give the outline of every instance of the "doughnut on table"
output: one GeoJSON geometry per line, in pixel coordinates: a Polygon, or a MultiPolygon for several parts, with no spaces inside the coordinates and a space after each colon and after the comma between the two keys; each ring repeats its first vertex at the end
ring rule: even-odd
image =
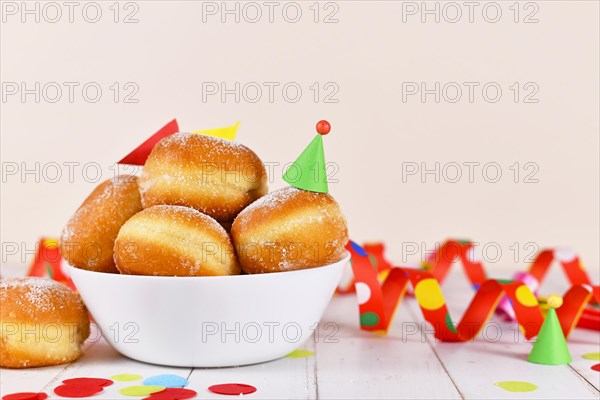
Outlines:
{"type": "MultiPolygon", "coordinates": [[[[271,362],[242,367],[207,369],[175,368],[141,363],[121,356],[104,341],[94,326],[82,358],[73,363],[59,366],[20,370],[0,369],[0,391],[2,395],[24,391],[44,391],[52,398],[60,398],[52,392],[65,379],[80,377],[108,378],[117,374],[138,374],[145,378],[161,374],[174,374],[187,377],[190,383],[187,387],[198,392],[197,398],[228,398],[208,391],[209,386],[222,383],[244,383],[256,387],[258,391],[243,397],[250,399],[279,398],[310,399],[353,398],[371,399],[388,398],[569,398],[600,399],[600,373],[590,368],[599,361],[583,359],[583,354],[600,351],[600,336],[597,331],[577,329],[570,335],[568,344],[573,360],[569,366],[548,366],[532,364],[526,361],[530,347],[511,325],[494,318],[485,330],[486,340],[480,335],[474,342],[465,344],[437,343],[423,322],[418,306],[410,297],[398,307],[392,328],[386,337],[359,330],[355,299],[353,295],[335,295],[319,326],[319,334],[301,348],[315,353],[305,358],[284,358],[271,362]],[[536,391],[524,393],[509,393],[494,384],[501,381],[525,381],[539,385],[536,391]]],[[[463,275],[458,269],[452,271],[443,286],[452,313],[458,317],[472,295],[463,275]]],[[[136,398],[119,395],[118,389],[142,382],[117,382],[92,398],[103,399],[136,398]]],[[[544,292],[561,292],[563,288],[561,272],[549,276],[543,287],[544,292]]],[[[18,276],[20,271],[2,266],[2,277],[18,276]]],[[[597,276],[597,271],[591,270],[589,276],[597,276]]]]}

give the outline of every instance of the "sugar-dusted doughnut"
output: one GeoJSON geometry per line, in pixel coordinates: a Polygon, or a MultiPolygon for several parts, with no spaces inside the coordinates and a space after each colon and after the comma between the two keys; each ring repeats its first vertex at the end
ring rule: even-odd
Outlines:
{"type": "Polygon", "coordinates": [[[239,274],[240,269],[230,237],[225,230],[215,219],[189,207],[164,205],[147,208],[132,217],[121,227],[115,243],[115,263],[120,272],[124,274],[164,276],[198,276],[239,274]]]}
{"type": "Polygon", "coordinates": [[[38,278],[24,278],[18,279],[0,280],[0,324],[1,328],[0,353],[0,366],[8,368],[23,368],[55,365],[70,362],[80,357],[82,353],[81,346],[90,333],[89,318],[85,307],[77,294],[63,284],[51,280],[38,278]]]}
{"type": "Polygon", "coordinates": [[[103,182],[91,193],[67,223],[62,233],[61,240],[61,248],[62,256],[72,265],[79,268],[93,271],[117,273],[113,258],[114,243],[118,232],[122,225],[132,216],[142,210],[137,177],[133,176],[119,176],[103,182]]]}
{"type": "Polygon", "coordinates": [[[164,138],[155,145],[145,164],[140,180],[140,189],[144,208],[162,204],[181,205],[191,207],[208,215],[220,222],[231,222],[238,213],[249,204],[267,192],[267,177],[264,165],[257,155],[247,147],[217,138],[196,134],[178,133],[164,138]]]}
{"type": "Polygon", "coordinates": [[[348,233],[346,221],[337,202],[328,194],[305,191],[291,187],[287,187],[269,194],[257,200],[241,212],[233,222],[231,233],[242,269],[248,273],[278,272],[323,266],[340,260],[344,253],[344,248],[348,240],[348,233]]]}

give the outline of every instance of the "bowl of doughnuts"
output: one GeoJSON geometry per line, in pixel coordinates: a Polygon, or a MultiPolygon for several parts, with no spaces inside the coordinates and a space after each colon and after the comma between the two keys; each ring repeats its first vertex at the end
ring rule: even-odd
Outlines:
{"type": "Polygon", "coordinates": [[[139,176],[118,176],[100,184],[86,199],[66,224],[60,242],[62,257],[67,260],[71,277],[87,308],[108,342],[121,354],[137,360],[157,364],[186,367],[216,367],[252,364],[282,357],[301,346],[315,330],[349,260],[345,246],[348,241],[347,224],[340,207],[330,194],[291,186],[268,193],[266,169],[260,158],[247,147],[227,140],[199,134],[175,133],[160,140],[152,149],[139,176]]]}

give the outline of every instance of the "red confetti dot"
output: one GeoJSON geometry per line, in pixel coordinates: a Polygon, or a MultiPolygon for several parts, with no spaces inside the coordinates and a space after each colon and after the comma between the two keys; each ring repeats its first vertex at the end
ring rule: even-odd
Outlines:
{"type": "Polygon", "coordinates": [[[600,372],[600,362],[599,364],[593,365],[591,368],[592,370],[600,372]]]}
{"type": "Polygon", "coordinates": [[[251,385],[235,383],[231,383],[227,384],[222,384],[210,386],[208,390],[214,393],[226,395],[243,395],[252,393],[256,392],[257,389],[251,385]]]}
{"type": "Polygon", "coordinates": [[[102,386],[94,386],[75,384],[68,384],[59,386],[54,389],[54,393],[62,397],[77,398],[82,398],[89,397],[102,391],[103,391],[102,386]]]}
{"type": "Polygon", "coordinates": [[[70,384],[68,385],[74,384],[82,386],[97,387],[104,387],[112,385],[113,381],[108,379],[98,378],[91,378],[84,377],[80,378],[65,379],[62,384],[70,384]]]}
{"type": "Polygon", "coordinates": [[[21,392],[19,393],[15,393],[6,395],[2,397],[2,400],[44,400],[48,398],[47,394],[42,392],[38,393],[32,392],[21,392]]]}
{"type": "Polygon", "coordinates": [[[192,398],[196,396],[197,392],[193,390],[181,388],[167,388],[162,391],[154,393],[144,399],[145,400],[183,400],[192,398]]]}
{"type": "Polygon", "coordinates": [[[317,123],[316,128],[317,132],[322,135],[326,135],[330,132],[331,128],[331,127],[328,121],[324,120],[322,120],[317,123]]]}

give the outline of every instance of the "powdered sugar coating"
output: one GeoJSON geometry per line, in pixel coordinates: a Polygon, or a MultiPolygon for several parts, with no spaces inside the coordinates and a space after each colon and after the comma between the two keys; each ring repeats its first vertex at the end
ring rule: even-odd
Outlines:
{"type": "Polygon", "coordinates": [[[306,215],[307,222],[314,222],[313,219],[317,219],[320,223],[324,218],[330,217],[329,208],[331,202],[327,195],[319,193],[306,191],[292,187],[285,187],[285,188],[272,192],[267,195],[260,198],[244,209],[244,212],[239,214],[235,221],[240,230],[245,230],[253,218],[257,218],[252,214],[258,212],[263,217],[267,218],[277,210],[283,208],[288,203],[301,194],[304,202],[312,207],[317,207],[318,211],[318,215],[306,215]]]}
{"type": "MultiPolygon", "coordinates": [[[[214,219],[192,208],[184,206],[159,205],[146,209],[152,211],[153,215],[167,219],[174,223],[181,224],[192,224],[197,225],[197,221],[200,220],[205,224],[209,225],[212,231],[220,236],[220,239],[227,241],[230,240],[229,236],[222,226],[214,219]]],[[[145,226],[143,222],[139,225],[151,229],[151,226],[145,226]]]]}
{"type": "Polygon", "coordinates": [[[32,277],[27,278],[0,280],[0,304],[5,308],[9,303],[13,303],[18,307],[20,311],[33,320],[37,320],[42,314],[53,313],[62,310],[68,307],[76,296],[71,290],[64,285],[55,281],[47,279],[32,277]]]}
{"type": "MultiPolygon", "coordinates": [[[[196,160],[203,162],[209,162],[220,156],[227,155],[239,156],[252,151],[249,148],[241,144],[220,138],[210,136],[200,135],[184,132],[180,132],[169,136],[168,136],[160,141],[158,145],[167,146],[172,144],[176,144],[182,147],[185,147],[196,144],[194,142],[199,138],[205,139],[208,142],[212,142],[212,145],[208,151],[196,155],[196,160]]],[[[174,153],[173,158],[174,159],[178,156],[174,153]]]]}
{"type": "Polygon", "coordinates": [[[90,334],[89,316],[79,295],[61,283],[52,280],[34,277],[16,279],[0,280],[0,320],[2,324],[0,344],[0,367],[19,368],[37,367],[55,365],[73,361],[82,355],[81,346],[90,334]]]}
{"type": "Polygon", "coordinates": [[[221,139],[197,134],[179,133],[164,138],[153,148],[140,177],[139,186],[144,208],[162,204],[187,206],[198,210],[222,222],[230,222],[246,206],[267,192],[267,180],[265,167],[259,157],[248,148],[242,145],[221,139]]]}
{"type": "Polygon", "coordinates": [[[262,197],[243,210],[234,221],[231,232],[242,268],[249,273],[273,272],[309,268],[325,265],[338,261],[342,256],[348,237],[346,222],[337,203],[330,195],[326,194],[306,191],[292,187],[286,187],[262,197]]]}
{"type": "Polygon", "coordinates": [[[64,239],[69,240],[73,237],[74,233],[73,225],[80,223],[83,213],[78,210],[97,206],[102,203],[105,202],[117,193],[123,190],[127,186],[132,183],[120,175],[119,177],[114,177],[104,182],[96,188],[97,192],[93,197],[91,193],[85,200],[69,222],[63,229],[62,236],[64,239]]]}
{"type": "Polygon", "coordinates": [[[117,176],[102,183],[90,194],[66,224],[61,236],[61,246],[62,256],[76,267],[103,272],[117,272],[113,260],[113,247],[116,236],[122,224],[133,215],[142,209],[141,201],[137,183],[137,177],[131,176],[117,176]]]}
{"type": "Polygon", "coordinates": [[[231,240],[224,228],[215,220],[209,216],[189,207],[169,205],[157,205],[145,209],[126,222],[120,230],[115,245],[115,261],[118,269],[125,274],[164,276],[226,275],[239,273],[239,268],[231,240]]]}

